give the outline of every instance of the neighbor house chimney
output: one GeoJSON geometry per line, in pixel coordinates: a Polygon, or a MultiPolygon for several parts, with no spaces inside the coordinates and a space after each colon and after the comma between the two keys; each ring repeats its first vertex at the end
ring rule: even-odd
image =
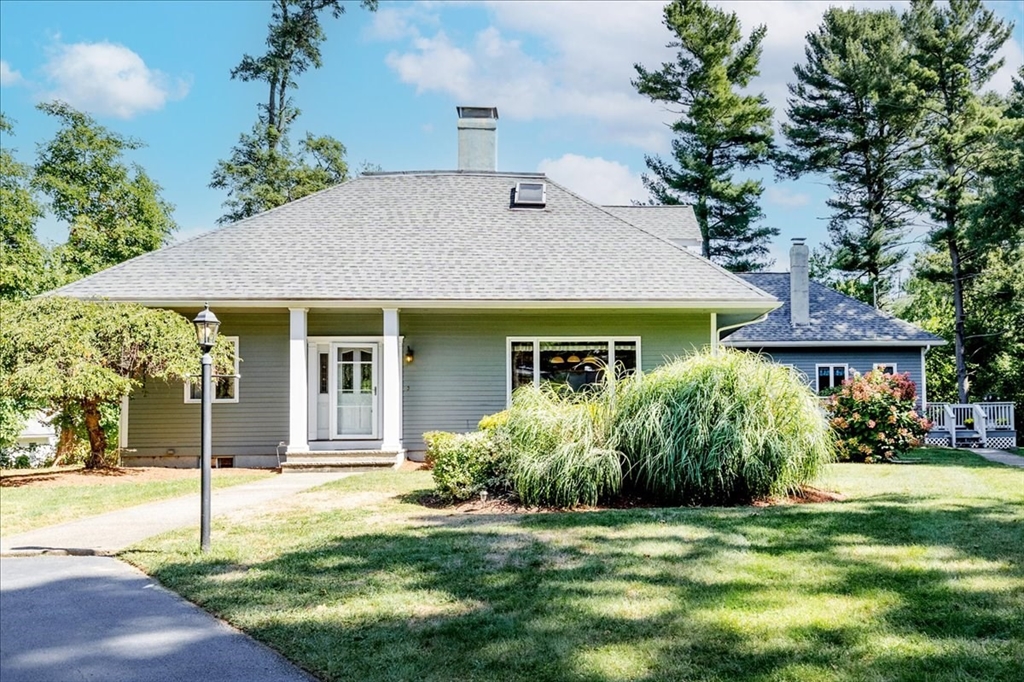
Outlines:
{"type": "Polygon", "coordinates": [[[790,299],[791,321],[793,325],[809,325],[809,250],[805,243],[805,238],[794,238],[790,253],[790,299]]]}
{"type": "Polygon", "coordinates": [[[458,170],[469,171],[496,171],[496,132],[498,113],[496,107],[457,107],[458,117],[458,170]]]}

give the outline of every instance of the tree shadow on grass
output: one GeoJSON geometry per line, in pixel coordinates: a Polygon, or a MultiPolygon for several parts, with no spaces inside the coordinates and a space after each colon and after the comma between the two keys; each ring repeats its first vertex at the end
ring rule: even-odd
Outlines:
{"type": "Polygon", "coordinates": [[[163,565],[153,575],[329,680],[857,680],[1019,680],[1024,650],[1024,535],[1020,505],[994,500],[946,504],[908,495],[880,495],[855,504],[723,509],[650,509],[554,514],[500,515],[422,515],[380,531],[356,527],[330,541],[239,568],[224,561],[163,565]]]}

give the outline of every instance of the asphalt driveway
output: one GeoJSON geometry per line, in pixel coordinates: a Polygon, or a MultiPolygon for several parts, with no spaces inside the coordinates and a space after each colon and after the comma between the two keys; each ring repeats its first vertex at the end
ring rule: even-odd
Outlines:
{"type": "Polygon", "coordinates": [[[311,682],[312,678],[276,653],[163,588],[133,567],[108,557],[38,556],[34,557],[6,557],[0,560],[0,679],[4,682],[120,681],[145,682],[204,681],[245,682],[311,682]]]}

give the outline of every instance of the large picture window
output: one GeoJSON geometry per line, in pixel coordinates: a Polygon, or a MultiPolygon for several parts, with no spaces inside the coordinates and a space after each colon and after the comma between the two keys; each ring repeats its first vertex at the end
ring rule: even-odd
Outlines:
{"type": "MultiPolygon", "coordinates": [[[[234,377],[214,377],[212,381],[214,388],[213,403],[238,403],[239,345],[239,337],[225,337],[234,346],[234,377]]],[[[202,399],[201,381],[197,380],[186,380],[185,385],[185,403],[199,403],[202,399]]]]}
{"type": "Polygon", "coordinates": [[[620,377],[637,371],[640,360],[640,338],[621,338],[592,340],[584,338],[511,338],[509,342],[509,395],[522,385],[548,383],[568,386],[572,391],[578,391],[603,380],[605,371],[613,366],[620,377]]]}

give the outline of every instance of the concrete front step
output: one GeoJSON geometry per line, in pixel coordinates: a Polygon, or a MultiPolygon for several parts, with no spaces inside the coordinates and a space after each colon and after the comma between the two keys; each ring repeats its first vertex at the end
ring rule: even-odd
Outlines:
{"type": "Polygon", "coordinates": [[[281,465],[282,472],[316,472],[339,471],[364,471],[394,467],[397,462],[397,452],[388,452],[376,450],[370,451],[328,451],[312,452],[288,455],[286,460],[281,465]]]}

